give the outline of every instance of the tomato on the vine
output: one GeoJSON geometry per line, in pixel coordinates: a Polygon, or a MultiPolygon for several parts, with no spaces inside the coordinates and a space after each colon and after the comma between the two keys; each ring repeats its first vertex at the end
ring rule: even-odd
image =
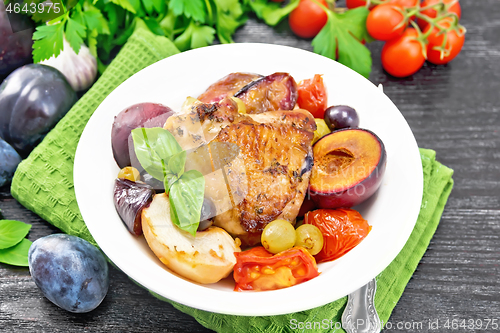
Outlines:
{"type": "MultiPolygon", "coordinates": [[[[346,6],[348,9],[352,9],[354,8],[366,6],[367,2],[366,0],[346,0],[346,6]]],[[[369,7],[371,8],[374,7],[373,5],[369,7]]]]}
{"type": "Polygon", "coordinates": [[[419,0],[390,0],[389,3],[398,5],[404,8],[409,8],[417,6],[417,5],[419,2],[419,0]]]}
{"type": "MultiPolygon", "coordinates": [[[[448,12],[453,13],[455,13],[460,19],[461,15],[461,8],[460,3],[456,0],[423,0],[421,7],[422,8],[432,5],[437,4],[440,2],[444,3],[446,5],[455,2],[448,8],[448,12]]],[[[437,16],[437,12],[436,10],[431,8],[421,12],[421,14],[426,15],[431,18],[435,18],[437,16]]]]}
{"type": "MultiPolygon", "coordinates": [[[[317,35],[326,23],[328,19],[326,12],[312,0],[300,0],[299,5],[289,14],[289,25],[293,32],[298,36],[304,38],[311,38],[317,35]]],[[[326,0],[316,0],[326,7],[328,7],[326,0]]]]}
{"type": "MultiPolygon", "coordinates": [[[[454,3],[448,8],[447,12],[451,13],[455,13],[460,19],[461,15],[461,7],[458,0],[423,0],[420,7],[424,8],[441,2],[446,5],[447,4],[454,3]]],[[[435,8],[430,8],[420,12],[420,14],[424,15],[432,19],[437,16],[437,12],[435,8]]],[[[425,20],[419,19],[418,24],[422,31],[429,25],[425,20]]]]}
{"type": "Polygon", "coordinates": [[[367,17],[366,26],[369,33],[374,39],[387,41],[401,36],[406,27],[405,17],[403,13],[403,8],[397,5],[391,4],[382,4],[374,8],[367,17]]]}
{"type": "Polygon", "coordinates": [[[401,37],[386,42],[382,50],[381,58],[384,69],[393,76],[398,77],[404,77],[412,75],[421,68],[425,61],[424,51],[422,43],[418,39],[418,32],[413,28],[407,28],[401,37]]]}
{"type": "Polygon", "coordinates": [[[304,80],[298,85],[298,97],[297,102],[299,107],[307,110],[316,118],[324,118],[324,114],[327,107],[327,94],[326,89],[323,82],[322,76],[316,73],[313,78],[304,80]]]}
{"type": "MultiPolygon", "coordinates": [[[[445,32],[444,31],[440,33],[438,28],[434,27],[427,38],[428,42],[427,49],[427,60],[432,63],[437,65],[446,64],[455,58],[461,50],[463,46],[465,38],[465,34],[458,28],[445,32]],[[445,36],[446,35],[445,51],[441,52],[438,48],[442,47],[445,36]]],[[[448,17],[438,22],[443,28],[449,28],[454,20],[448,17]]],[[[432,28],[428,26],[425,32],[426,33],[432,28]]]]}

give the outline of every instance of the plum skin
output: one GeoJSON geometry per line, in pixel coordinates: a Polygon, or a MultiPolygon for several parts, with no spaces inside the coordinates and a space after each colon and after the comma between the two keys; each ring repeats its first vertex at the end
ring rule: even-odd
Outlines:
{"type": "Polygon", "coordinates": [[[125,179],[118,179],[115,180],[114,193],[114,204],[117,212],[131,234],[138,236],[142,234],[141,213],[144,208],[149,206],[152,201],[155,192],[150,185],[140,182],[136,182],[125,179]]]}
{"type": "Polygon", "coordinates": [[[116,162],[120,168],[132,165],[134,161],[134,166],[138,166],[137,158],[133,149],[133,142],[131,136],[131,131],[136,128],[141,127],[149,128],[154,127],[163,127],[166,121],[174,112],[168,107],[161,104],[153,103],[140,103],[128,107],[120,112],[115,118],[112,126],[111,139],[113,155],[116,162]]]}
{"type": "MultiPolygon", "coordinates": [[[[32,47],[33,41],[32,36],[34,29],[33,21],[29,17],[13,11],[8,15],[4,6],[0,11],[0,82],[15,69],[21,66],[32,62],[32,47]]],[[[22,5],[22,1],[11,1],[12,5],[18,3],[22,5]]]]}
{"type": "Polygon", "coordinates": [[[48,66],[37,64],[30,64],[19,68],[12,72],[0,85],[0,136],[7,142],[23,157],[27,156],[31,151],[69,110],[77,100],[77,96],[63,75],[56,69],[48,66]]]}
{"type": "Polygon", "coordinates": [[[10,181],[16,169],[18,164],[21,162],[21,158],[17,152],[7,143],[0,137],[0,187],[4,185],[10,181]]]}
{"type": "Polygon", "coordinates": [[[381,151],[379,160],[373,171],[365,178],[356,183],[353,184],[345,190],[337,192],[323,192],[314,190],[310,184],[309,191],[310,197],[319,208],[328,208],[332,209],[344,207],[345,208],[349,208],[362,203],[374,194],[381,185],[385,171],[387,162],[387,154],[382,140],[374,133],[365,129],[359,129],[345,128],[333,132],[325,136],[316,142],[315,145],[320,143],[325,137],[344,131],[360,130],[370,133],[377,141],[380,146],[381,151]]]}
{"type": "Polygon", "coordinates": [[[88,242],[78,237],[64,234],[53,234],[36,240],[31,246],[28,255],[30,273],[33,279],[46,298],[63,309],[75,313],[83,313],[91,311],[99,305],[107,294],[109,285],[108,266],[105,257],[98,249],[88,242]]]}

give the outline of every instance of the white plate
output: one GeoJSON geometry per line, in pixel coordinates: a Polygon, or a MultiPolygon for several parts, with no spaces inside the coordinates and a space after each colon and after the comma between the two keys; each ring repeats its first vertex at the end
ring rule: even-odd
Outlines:
{"type": "Polygon", "coordinates": [[[419,212],[423,188],[423,177],[418,147],[407,122],[390,99],[365,78],[339,63],[310,52],[283,46],[260,44],[230,44],[202,48],[175,55],[151,65],[133,76],[118,87],[103,101],[89,121],[82,135],[76,152],[74,168],[74,184],[78,204],[88,229],[105,254],[127,275],[145,287],[169,299],[195,308],[219,313],[250,316],[284,314],[313,308],[338,299],[358,289],[385,269],[402,249],[414,226],[419,212]],[[380,189],[369,201],[358,207],[363,216],[374,227],[366,239],[344,256],[333,262],[319,264],[320,276],[302,284],[281,290],[262,292],[234,292],[230,278],[213,285],[196,284],[171,273],[155,256],[142,237],[135,237],[130,234],[116,213],[113,202],[113,184],[119,169],[113,158],[110,135],[114,116],[128,106],[142,102],[162,103],[177,111],[187,96],[197,96],[212,83],[232,72],[252,72],[266,75],[276,72],[288,72],[298,81],[321,73],[328,91],[328,105],[345,104],[354,107],[360,115],[360,127],[372,130],[383,140],[388,155],[386,172],[380,189]]]}

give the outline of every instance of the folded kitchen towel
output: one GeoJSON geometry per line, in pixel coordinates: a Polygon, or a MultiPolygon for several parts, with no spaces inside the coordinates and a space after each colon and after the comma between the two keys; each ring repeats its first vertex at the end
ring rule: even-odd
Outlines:
{"type": "MultiPolygon", "coordinates": [[[[121,83],[138,71],[159,60],[179,52],[169,40],[163,37],[156,36],[144,29],[137,29],[107,69],[99,79],[47,136],[19,166],[12,181],[11,194],[23,205],[66,233],[78,236],[95,243],[86,227],[78,209],[73,186],[73,165],[76,148],[83,129],[92,114],[105,97],[121,83]]],[[[420,215],[410,238],[397,258],[377,277],[378,285],[375,299],[376,307],[382,321],[386,322],[425,251],[436,229],[446,202],[453,185],[452,175],[453,171],[435,160],[435,151],[420,149],[424,174],[424,192],[420,215]]],[[[194,309],[162,298],[180,310],[192,316],[205,327],[220,332],[292,332],[299,322],[307,323],[320,322],[325,319],[338,323],[346,303],[346,297],[320,307],[305,311],[280,316],[252,317],[222,315],[194,309]]],[[[332,330],[321,328],[306,331],[328,332],[332,330]]]]}

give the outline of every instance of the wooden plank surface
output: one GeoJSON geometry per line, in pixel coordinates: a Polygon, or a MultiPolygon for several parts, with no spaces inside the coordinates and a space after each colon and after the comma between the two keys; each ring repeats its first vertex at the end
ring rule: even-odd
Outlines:
{"type": "MultiPolygon", "coordinates": [[[[384,84],[385,92],[400,109],[413,131],[420,147],[435,149],[439,160],[455,170],[455,186],[445,210],[439,227],[425,255],[390,318],[391,328],[383,331],[412,332],[441,332],[452,331],[477,332],[497,332],[492,324],[485,330],[486,320],[494,320],[500,325],[500,93],[500,0],[460,0],[463,10],[462,21],[468,31],[464,47],[457,59],[445,66],[427,65],[411,78],[397,79],[389,77],[381,68],[380,55],[382,45],[379,41],[368,45],[373,55],[373,70],[370,81],[384,84]],[[444,324],[455,319],[470,324],[470,319],[475,321],[473,328],[445,328],[444,324]],[[480,318],[484,321],[482,329],[477,328],[480,318]],[[436,320],[440,329],[435,329],[436,320]]],[[[27,269],[0,264],[0,332],[109,332],[208,332],[190,316],[181,313],[168,304],[154,298],[118,270],[111,268],[109,293],[100,307],[88,314],[74,315],[59,309],[43,297],[32,280],[27,269]]],[[[267,42],[297,47],[311,50],[310,41],[298,39],[290,32],[285,21],[273,29],[253,18],[235,34],[235,42],[267,42]]],[[[59,231],[33,213],[25,209],[10,196],[8,187],[2,187],[0,191],[0,208],[5,218],[20,220],[34,225],[28,237],[33,241],[38,238],[59,231]]]]}

